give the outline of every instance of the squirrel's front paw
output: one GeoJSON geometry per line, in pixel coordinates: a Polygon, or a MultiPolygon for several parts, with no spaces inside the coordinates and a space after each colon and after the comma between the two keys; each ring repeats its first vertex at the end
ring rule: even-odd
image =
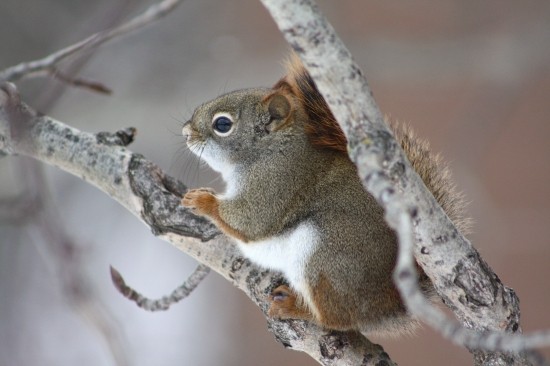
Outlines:
{"type": "Polygon", "coordinates": [[[199,188],[190,190],[185,194],[181,202],[182,205],[192,210],[199,215],[211,215],[217,209],[218,205],[218,201],[213,190],[209,188],[199,188]]]}

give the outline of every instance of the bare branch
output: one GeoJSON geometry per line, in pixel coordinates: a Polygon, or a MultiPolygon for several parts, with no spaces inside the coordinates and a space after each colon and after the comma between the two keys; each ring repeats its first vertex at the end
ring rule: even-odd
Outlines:
{"type": "MultiPolygon", "coordinates": [[[[464,330],[465,334],[475,335],[481,344],[474,341],[465,344],[474,348],[484,346],[493,350],[506,350],[515,351],[549,344],[548,332],[535,333],[528,337],[522,336],[504,335],[515,342],[503,344],[503,334],[488,331],[520,332],[518,299],[512,290],[504,286],[472,246],[455,227],[413,170],[385,123],[364,76],[339,38],[312,0],[295,1],[291,0],[261,0],[268,9],[288,42],[301,58],[343,129],[348,139],[350,156],[357,166],[364,185],[385,209],[387,220],[394,229],[399,230],[403,217],[411,217],[415,232],[415,256],[432,280],[439,294],[464,324],[474,328],[476,332],[464,330]]],[[[501,360],[505,365],[523,361],[512,356],[475,352],[476,362],[488,358],[501,360]]],[[[430,324],[436,322],[432,313],[426,314],[412,306],[411,311],[430,324]]],[[[414,277],[410,264],[407,270],[399,273],[396,277],[406,279],[414,277]]],[[[453,327],[445,330],[440,329],[448,338],[457,328],[453,327]]],[[[402,295],[415,296],[415,291],[408,291],[402,295]]],[[[422,298],[422,302],[421,309],[425,308],[426,300],[422,298]]]]}
{"type": "MultiPolygon", "coordinates": [[[[56,67],[60,62],[78,53],[92,50],[104,43],[114,38],[130,33],[151,23],[163,17],[177,7],[183,1],[179,0],[164,0],[149,7],[141,14],[127,22],[119,26],[109,30],[99,32],[83,40],[40,59],[28,62],[24,62],[4,70],[0,72],[0,84],[7,81],[11,82],[15,82],[24,78],[38,76],[46,74],[51,75],[55,77],[57,72],[56,67]]],[[[81,81],[76,84],[84,84],[79,86],[83,86],[87,85],[89,87],[95,83],[81,81]]],[[[68,81],[69,79],[62,81],[68,81]]],[[[72,84],[74,84],[74,78],[72,84]]]]}
{"type": "Polygon", "coordinates": [[[116,269],[111,266],[110,269],[112,281],[118,291],[125,297],[134,302],[140,307],[146,310],[151,311],[168,310],[171,305],[176,303],[187,297],[202,281],[210,272],[210,268],[201,264],[194,271],[184,283],[177,288],[169,295],[156,300],[152,300],[144,296],[126,284],[121,274],[116,269]]]}

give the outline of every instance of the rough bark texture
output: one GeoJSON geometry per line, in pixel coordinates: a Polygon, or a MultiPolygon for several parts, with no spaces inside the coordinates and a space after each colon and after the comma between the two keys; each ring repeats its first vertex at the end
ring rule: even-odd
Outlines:
{"type": "MultiPolygon", "coordinates": [[[[413,170],[385,123],[364,76],[339,38],[312,0],[262,0],[276,22],[287,41],[301,58],[346,134],[350,156],[357,166],[364,185],[385,209],[388,221],[395,229],[401,213],[409,215],[413,219],[415,238],[415,256],[436,287],[438,293],[465,326],[481,332],[489,330],[513,332],[521,332],[519,324],[519,301],[513,290],[503,285],[497,276],[482,259],[477,251],[471,244],[455,227],[413,170]]],[[[499,353],[474,350],[475,365],[510,365],[527,363],[523,357],[499,353]]]]}
{"type": "MultiPolygon", "coordinates": [[[[112,134],[106,133],[92,134],[77,130],[47,116],[41,116],[20,101],[14,86],[5,83],[0,92],[0,155],[26,155],[48,164],[56,166],[77,176],[107,193],[150,227],[153,234],[168,241],[184,252],[215,270],[248,295],[265,312],[268,306],[267,299],[272,289],[283,281],[280,274],[263,270],[244,258],[229,239],[221,234],[212,224],[203,218],[195,216],[181,206],[180,201],[187,188],[140,155],[133,153],[124,147],[131,139],[127,130],[112,134]]],[[[380,346],[373,344],[361,335],[351,332],[331,332],[302,321],[276,321],[268,319],[268,327],[285,347],[305,352],[324,365],[395,365],[380,346]]]]}

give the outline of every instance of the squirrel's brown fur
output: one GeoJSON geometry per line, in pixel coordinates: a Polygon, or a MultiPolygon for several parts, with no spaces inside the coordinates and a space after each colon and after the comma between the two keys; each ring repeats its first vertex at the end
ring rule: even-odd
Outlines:
{"type": "MultiPolygon", "coordinates": [[[[386,121],[403,149],[411,164],[435,198],[456,226],[464,235],[470,231],[470,220],[464,217],[465,202],[464,197],[457,189],[451,178],[450,170],[439,154],[434,154],[431,150],[428,142],[417,137],[409,125],[391,121],[386,121]]],[[[273,89],[288,89],[304,108],[309,119],[305,126],[305,132],[313,146],[323,149],[330,149],[347,154],[347,140],[343,132],[311,77],[296,54],[292,53],[288,59],[285,66],[287,73],[283,78],[276,83],[273,89]]]]}
{"type": "Polygon", "coordinates": [[[305,132],[313,145],[321,149],[330,149],[347,154],[347,142],[346,138],[323,97],[319,92],[313,80],[301,62],[297,55],[292,54],[286,64],[287,75],[277,82],[273,88],[274,90],[283,89],[288,89],[293,95],[306,112],[310,123],[305,123],[305,132]]]}

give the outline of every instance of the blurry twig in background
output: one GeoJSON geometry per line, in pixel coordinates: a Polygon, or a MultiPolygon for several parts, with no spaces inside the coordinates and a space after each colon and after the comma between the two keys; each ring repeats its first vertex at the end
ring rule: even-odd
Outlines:
{"type": "Polygon", "coordinates": [[[50,76],[70,86],[83,88],[91,91],[100,93],[105,94],[112,94],[112,90],[103,84],[82,78],[76,78],[66,74],[62,72],[56,67],[52,67],[49,76],[50,76]]]}
{"type": "MultiPolygon", "coordinates": [[[[0,72],[0,83],[8,81],[15,82],[22,79],[47,75],[53,76],[57,71],[57,65],[64,60],[79,53],[93,50],[102,44],[114,38],[119,37],[145,26],[163,17],[177,7],[182,1],[180,0],[164,0],[149,7],[142,13],[129,21],[117,27],[96,33],[79,42],[51,54],[41,59],[28,62],[24,62],[6,69],[0,72]]],[[[62,81],[72,80],[71,85],[85,87],[93,90],[97,89],[96,83],[90,83],[84,80],[78,80],[66,77],[62,81]]]]}
{"type": "Polygon", "coordinates": [[[60,215],[54,204],[43,197],[50,197],[47,193],[42,191],[39,196],[44,200],[42,209],[33,219],[30,226],[30,233],[34,236],[39,236],[32,243],[46,243],[46,248],[37,247],[47,265],[58,279],[64,295],[68,303],[83,320],[98,332],[107,348],[110,352],[116,365],[123,366],[130,365],[125,339],[116,325],[116,319],[102,301],[86,271],[87,257],[86,252],[66,231],[60,215]]]}

